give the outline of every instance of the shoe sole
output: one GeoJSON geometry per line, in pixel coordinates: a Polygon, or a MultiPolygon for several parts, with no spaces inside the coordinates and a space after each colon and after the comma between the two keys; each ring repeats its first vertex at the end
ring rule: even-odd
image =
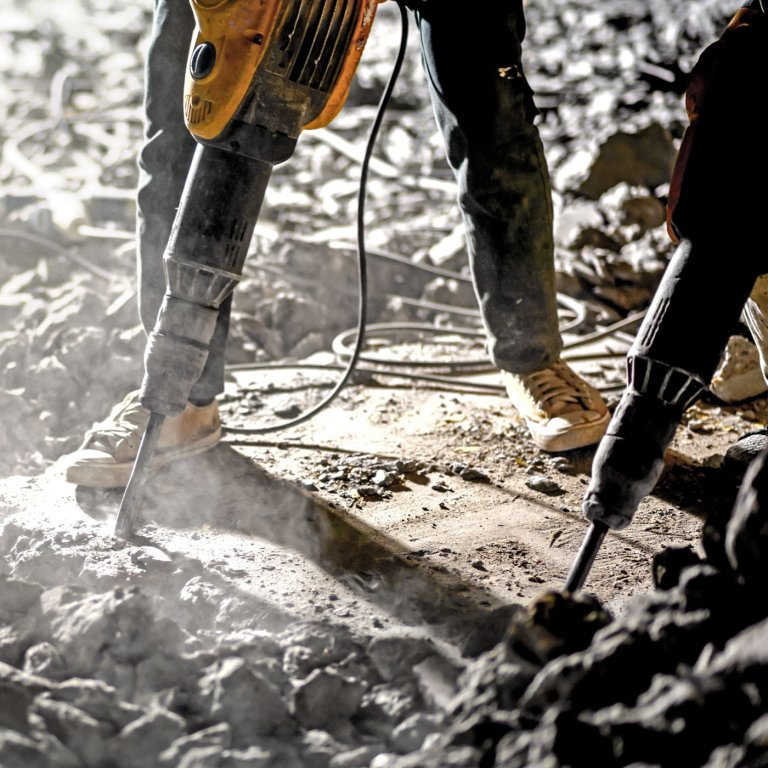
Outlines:
{"type": "MultiPolygon", "coordinates": [[[[68,467],[65,472],[65,480],[81,487],[105,489],[113,488],[120,489],[127,486],[135,462],[135,458],[129,462],[102,464],[91,462],[81,465],[75,464],[68,467]]],[[[187,458],[211,449],[220,442],[222,434],[221,427],[214,432],[200,439],[188,447],[156,452],[150,462],[149,475],[153,474],[166,465],[177,460],[187,458]]]]}
{"type": "Polygon", "coordinates": [[[535,431],[536,424],[525,420],[530,432],[532,440],[537,447],[545,451],[555,453],[587,447],[597,444],[605,433],[611,418],[610,413],[606,412],[601,418],[581,425],[575,426],[563,432],[551,435],[544,435],[535,431]]]}

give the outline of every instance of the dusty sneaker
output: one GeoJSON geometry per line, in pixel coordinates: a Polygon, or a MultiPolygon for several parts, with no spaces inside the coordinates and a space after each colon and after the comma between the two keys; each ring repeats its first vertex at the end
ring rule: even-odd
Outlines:
{"type": "Polygon", "coordinates": [[[588,446],[598,442],[607,428],[610,418],[607,407],[599,392],[580,378],[564,361],[558,360],[548,368],[527,374],[502,373],[508,394],[513,405],[526,422],[535,445],[545,451],[558,452],[588,446]]]}
{"type": "MultiPolygon", "coordinates": [[[[144,431],[150,414],[139,402],[138,391],[133,391],[112,410],[108,418],[88,431],[80,448],[69,457],[65,467],[65,476],[68,481],[81,486],[97,488],[121,488],[127,485],[144,431]]],[[[214,447],[221,439],[221,423],[217,402],[200,407],[190,404],[178,416],[166,418],[159,436],[156,450],[149,471],[154,471],[171,461],[198,453],[214,447]]]]}

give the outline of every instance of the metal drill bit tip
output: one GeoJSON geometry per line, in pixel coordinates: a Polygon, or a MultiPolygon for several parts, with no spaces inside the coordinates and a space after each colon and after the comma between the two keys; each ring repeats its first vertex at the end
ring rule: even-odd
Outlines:
{"type": "Polygon", "coordinates": [[[608,531],[608,526],[600,521],[593,521],[584,539],[564,585],[564,590],[572,593],[581,590],[594,562],[599,549],[608,531]]]}
{"type": "Polygon", "coordinates": [[[114,532],[117,537],[128,538],[133,532],[133,518],[135,513],[140,507],[147,478],[149,474],[150,465],[165,417],[161,414],[156,412],[151,412],[134,464],[133,468],[120,505],[114,532]]]}

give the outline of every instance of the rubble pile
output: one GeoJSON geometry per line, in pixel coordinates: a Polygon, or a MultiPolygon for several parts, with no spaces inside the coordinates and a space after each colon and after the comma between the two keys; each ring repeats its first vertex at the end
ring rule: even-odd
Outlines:
{"type": "Polygon", "coordinates": [[[278,768],[364,768],[379,754],[406,754],[420,746],[426,738],[445,729],[445,703],[456,691],[456,681],[465,664],[456,649],[421,632],[384,632],[371,636],[355,633],[342,624],[267,613],[256,601],[224,592],[197,563],[173,563],[156,548],[131,545],[80,527],[70,537],[48,534],[11,521],[4,526],[0,544],[4,556],[0,584],[0,764],[5,768],[250,768],[254,766],[278,768]],[[110,556],[118,564],[110,574],[104,566],[110,556]]]}
{"type": "Polygon", "coordinates": [[[698,768],[757,768],[768,764],[768,605],[764,589],[768,548],[765,461],[760,459],[750,469],[727,526],[711,520],[703,531],[704,558],[688,548],[662,550],[654,559],[655,592],[632,600],[620,617],[612,621],[595,598],[550,592],[532,605],[526,616],[514,618],[504,642],[468,665],[459,682],[461,693],[450,703],[449,732],[413,755],[379,762],[376,768],[459,768],[589,766],[668,766],[698,768]]]}
{"type": "Polygon", "coordinates": [[[751,469],[729,522],[712,519],[704,528],[701,556],[689,548],[665,549],[653,559],[655,592],[631,600],[615,619],[591,596],[546,592],[526,610],[509,606],[497,645],[476,636],[463,644],[417,624],[372,632],[328,619],[296,618],[226,586],[209,565],[170,556],[156,547],[114,539],[88,524],[44,531],[19,515],[5,519],[0,536],[0,761],[4,768],[376,768],[460,768],[605,765],[759,768],[768,760],[765,710],[768,699],[768,603],[763,592],[766,574],[766,475],[763,461],[751,469]]]}

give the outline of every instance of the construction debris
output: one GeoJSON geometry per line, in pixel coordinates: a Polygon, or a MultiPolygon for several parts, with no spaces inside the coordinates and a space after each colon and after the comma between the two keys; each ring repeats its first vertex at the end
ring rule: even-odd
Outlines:
{"type": "MultiPolygon", "coordinates": [[[[145,337],[136,313],[134,224],[137,151],[142,139],[142,71],[152,9],[91,0],[76,6],[31,0],[4,12],[5,67],[0,115],[0,420],[0,765],[7,768],[416,768],[614,765],[761,766],[768,752],[764,492],[757,485],[731,518],[712,513],[698,541],[689,532],[715,503],[714,480],[724,439],[736,436],[735,407],[692,411],[680,439],[712,451],[693,471],[679,461],[632,537],[619,540],[600,589],[610,584],[612,603],[556,592],[581,529],[578,509],[592,454],[542,456],[508,406],[501,387],[482,391],[483,407],[449,379],[486,359],[452,178],[428,101],[414,39],[377,147],[368,186],[369,322],[467,329],[476,335],[436,341],[414,334],[372,344],[371,354],[433,365],[446,378],[418,383],[442,394],[416,401],[411,381],[362,372],[333,415],[368,420],[337,446],[321,430],[248,448],[302,490],[293,497],[272,482],[235,440],[188,476],[189,502],[171,509],[165,475],[157,478],[159,506],[136,542],[110,536],[114,497],[76,492],[63,504],[55,463],[140,380],[145,337]],[[623,599],[640,590],[651,564],[657,589],[643,598],[623,599]],[[410,416],[420,449],[400,448],[410,416]],[[317,518],[307,497],[321,498],[334,514],[317,518]],[[407,514],[393,521],[395,502],[411,497],[407,514]],[[520,606],[538,587],[548,590],[526,610],[520,606]],[[649,562],[663,540],[676,543],[649,562]],[[374,431],[388,442],[371,448],[374,431]]],[[[647,306],[673,248],[663,226],[668,168],[686,120],[680,94],[699,49],[716,35],[734,8],[723,0],[702,0],[682,8],[654,0],[604,4],[559,0],[527,6],[526,71],[534,89],[554,190],[557,282],[569,338],[636,316],[647,306]]],[[[355,218],[363,142],[394,55],[398,27],[394,9],[384,3],[346,108],[328,130],[304,135],[294,159],[275,170],[235,302],[227,359],[230,364],[272,364],[257,387],[242,388],[232,375],[221,404],[227,424],[302,413],[336,379],[331,343],[356,323],[355,218]],[[281,370],[299,360],[327,369],[281,370]]],[[[612,397],[623,383],[622,357],[635,329],[631,323],[588,348],[579,364],[612,397]]],[[[725,405],[760,394],[748,340],[733,341],[712,391],[725,405]]],[[[760,422],[766,406],[753,401],[738,416],[760,422]]]]}

